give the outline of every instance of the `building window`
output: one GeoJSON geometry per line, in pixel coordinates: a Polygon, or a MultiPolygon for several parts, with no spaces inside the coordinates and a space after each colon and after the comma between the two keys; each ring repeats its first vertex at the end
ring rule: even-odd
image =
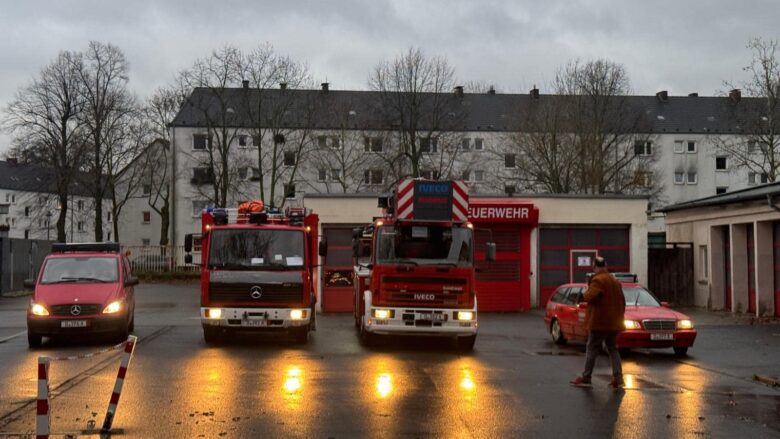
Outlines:
{"type": "Polygon", "coordinates": [[[697,145],[695,141],[689,141],[688,140],[686,149],[687,153],[696,153],[697,151],[697,145]]]}
{"type": "Polygon", "coordinates": [[[634,146],[635,150],[635,155],[642,156],[652,156],[652,141],[636,141],[634,146]]]}
{"type": "Polygon", "coordinates": [[[290,151],[286,151],[284,152],[284,156],[283,163],[284,161],[284,166],[295,166],[296,162],[296,160],[295,153],[290,151]]]}
{"type": "Polygon", "coordinates": [[[364,170],[364,183],[370,185],[380,185],[384,183],[383,175],[383,171],[376,169],[364,170]]]}
{"type": "Polygon", "coordinates": [[[505,163],[505,168],[514,168],[516,167],[515,154],[506,154],[504,155],[505,163]]]}
{"type": "Polygon", "coordinates": [[[461,149],[464,150],[469,150],[471,145],[471,139],[469,138],[463,138],[461,141],[461,149]]]}
{"type": "Polygon", "coordinates": [[[143,238],[142,241],[142,245],[145,246],[149,246],[150,244],[150,239],[146,238],[143,238]]]}
{"type": "Polygon", "coordinates": [[[383,143],[382,138],[378,137],[364,137],[364,152],[371,152],[378,153],[383,151],[383,143]]]}
{"type": "Polygon", "coordinates": [[[142,212],[143,218],[143,223],[146,224],[150,223],[151,219],[151,212],[149,211],[144,211],[142,212]]]}
{"type": "Polygon", "coordinates": [[[340,138],[335,136],[334,136],[330,138],[330,147],[333,149],[340,149],[341,145],[340,138]]]}
{"type": "Polygon", "coordinates": [[[24,239],[29,239],[29,229],[26,229],[24,232],[24,239]]]}
{"type": "Polygon", "coordinates": [[[331,180],[337,182],[341,181],[341,173],[340,169],[332,168],[331,171],[331,180]]]}
{"type": "Polygon", "coordinates": [[[754,140],[750,140],[747,144],[747,153],[750,154],[754,154],[758,152],[759,152],[758,143],[754,140]]]}
{"type": "Polygon", "coordinates": [[[84,232],[84,223],[80,221],[77,224],[77,231],[80,232],[84,232]]]}
{"type": "Polygon", "coordinates": [[[322,148],[326,148],[327,146],[327,140],[326,136],[322,135],[321,135],[317,137],[318,147],[322,148]]]}
{"type": "Polygon", "coordinates": [[[674,183],[677,184],[684,184],[684,180],[685,176],[683,172],[675,172],[674,177],[674,183]]]}
{"type": "Polygon", "coordinates": [[[635,181],[637,186],[640,187],[648,188],[652,187],[653,182],[652,181],[652,172],[644,171],[638,171],[635,175],[635,181]]]}
{"type": "Polygon", "coordinates": [[[25,217],[29,217],[30,215],[30,208],[29,206],[25,206],[24,215],[25,217]]]}
{"type": "Polygon", "coordinates": [[[723,156],[720,156],[716,157],[716,170],[727,170],[727,157],[723,156]]]}
{"type": "Polygon", "coordinates": [[[208,206],[208,202],[205,200],[192,200],[192,206],[193,210],[192,213],[193,217],[200,217],[201,215],[203,210],[208,206]]]}
{"type": "Polygon", "coordinates": [[[699,245],[699,266],[700,280],[708,280],[708,254],[706,245],[699,245]]]}
{"type": "Polygon", "coordinates": [[[111,212],[109,212],[111,211],[107,212],[107,220],[110,221],[111,221],[111,212]]]}
{"type": "Polygon", "coordinates": [[[318,170],[318,181],[326,181],[327,179],[327,170],[323,168],[318,170]]]}
{"type": "Polygon", "coordinates": [[[505,185],[504,191],[508,196],[512,196],[516,191],[516,186],[512,184],[509,184],[505,185]]]}
{"type": "Polygon", "coordinates": [[[150,195],[151,193],[151,185],[149,184],[144,184],[142,187],[142,194],[145,195],[150,195]]]}
{"type": "Polygon", "coordinates": [[[466,181],[470,181],[470,174],[471,174],[470,170],[465,170],[462,172],[461,179],[461,180],[466,181]]]}
{"type": "Polygon", "coordinates": [[[678,140],[674,141],[674,153],[684,153],[684,145],[682,140],[678,140]]]}
{"type": "Polygon", "coordinates": [[[260,135],[253,135],[251,136],[252,140],[252,145],[256,147],[260,146],[262,138],[260,135]]]}
{"type": "Polygon", "coordinates": [[[244,134],[240,134],[242,135],[238,135],[238,143],[239,147],[247,147],[248,145],[248,136],[244,134]]]}
{"type": "Polygon", "coordinates": [[[697,184],[697,173],[695,172],[688,172],[687,175],[687,184],[691,184],[692,185],[697,184]]]}
{"type": "Polygon", "coordinates": [[[296,192],[296,187],[294,183],[284,184],[284,192],[285,198],[295,198],[296,192]]]}
{"type": "Polygon", "coordinates": [[[211,140],[207,134],[193,134],[193,150],[204,150],[210,147],[211,140]]]}
{"type": "Polygon", "coordinates": [[[211,168],[205,167],[197,167],[193,169],[193,176],[190,182],[195,185],[210,184],[214,182],[214,174],[211,168]]]}
{"type": "Polygon", "coordinates": [[[77,204],[77,208],[79,211],[83,210],[84,206],[84,201],[82,200],[78,200],[77,204]]]}
{"type": "Polygon", "coordinates": [[[727,192],[728,191],[728,187],[716,187],[716,195],[723,194],[727,192]]]}
{"type": "Polygon", "coordinates": [[[766,183],[768,182],[768,175],[765,173],[760,174],[753,172],[749,172],[748,175],[748,182],[749,184],[766,183]]]}
{"type": "Polygon", "coordinates": [[[484,149],[484,139],[480,138],[475,138],[474,141],[474,150],[480,150],[480,151],[484,149]]]}
{"type": "Polygon", "coordinates": [[[482,170],[475,170],[474,173],[474,181],[475,181],[479,182],[484,181],[484,171],[482,170]]]}
{"type": "Polygon", "coordinates": [[[420,153],[434,153],[438,152],[438,139],[435,137],[431,137],[429,138],[424,138],[420,139],[420,153]]]}

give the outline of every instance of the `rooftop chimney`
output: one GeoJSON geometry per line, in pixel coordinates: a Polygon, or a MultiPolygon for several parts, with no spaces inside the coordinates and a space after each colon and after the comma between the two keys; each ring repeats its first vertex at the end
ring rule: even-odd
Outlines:
{"type": "Polygon", "coordinates": [[[329,84],[328,82],[324,82],[322,83],[321,84],[321,88],[322,92],[323,92],[327,93],[329,90],[329,84]]]}
{"type": "Polygon", "coordinates": [[[281,82],[279,85],[281,90],[285,90],[287,89],[287,85],[289,85],[285,82],[281,82]]]}
{"type": "Polygon", "coordinates": [[[491,85],[487,93],[489,94],[487,95],[494,95],[496,94],[496,90],[495,90],[494,86],[491,85]]]}
{"type": "Polygon", "coordinates": [[[534,85],[529,94],[533,100],[538,100],[539,98],[539,89],[534,85]]]}
{"type": "Polygon", "coordinates": [[[663,102],[668,102],[668,92],[665,90],[663,90],[656,93],[656,98],[657,96],[658,101],[663,102]]]}
{"type": "Polygon", "coordinates": [[[688,97],[697,97],[699,96],[697,92],[692,92],[694,93],[690,93],[689,92],[688,97]]]}
{"type": "Polygon", "coordinates": [[[464,96],[464,90],[463,86],[458,85],[460,86],[454,86],[454,90],[456,97],[461,98],[464,96]]]}
{"type": "Polygon", "coordinates": [[[734,89],[729,92],[729,98],[735,103],[739,102],[741,98],[741,90],[739,89],[734,89]]]}
{"type": "Polygon", "coordinates": [[[244,89],[248,89],[249,87],[249,80],[242,80],[242,85],[244,89]]]}

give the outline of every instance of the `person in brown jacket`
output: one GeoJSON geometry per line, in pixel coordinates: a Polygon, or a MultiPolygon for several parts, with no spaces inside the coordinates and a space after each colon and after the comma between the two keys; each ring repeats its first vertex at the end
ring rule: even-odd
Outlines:
{"type": "Polygon", "coordinates": [[[593,265],[593,275],[590,280],[588,288],[583,298],[587,305],[585,324],[589,334],[586,349],[586,357],[584,373],[569,383],[575,386],[587,387],[591,386],[591,378],[596,359],[603,343],[605,344],[611,361],[613,377],[609,385],[616,388],[623,387],[622,365],[616,343],[617,335],[625,329],[624,324],[625,300],[621,285],[607,270],[606,262],[603,257],[595,257],[593,265]]]}

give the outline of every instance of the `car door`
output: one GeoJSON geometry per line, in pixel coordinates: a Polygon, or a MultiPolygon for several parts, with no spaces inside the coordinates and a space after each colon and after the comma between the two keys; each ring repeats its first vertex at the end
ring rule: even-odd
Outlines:
{"type": "Polygon", "coordinates": [[[576,305],[572,304],[572,288],[567,288],[566,294],[559,305],[558,313],[564,335],[568,339],[572,339],[576,332],[574,332],[576,323],[577,315],[576,305]]]}
{"type": "Polygon", "coordinates": [[[587,332],[584,321],[586,309],[580,307],[579,305],[582,301],[586,289],[583,287],[574,287],[570,293],[570,300],[574,309],[575,317],[573,320],[572,331],[576,339],[587,339],[587,332]]]}

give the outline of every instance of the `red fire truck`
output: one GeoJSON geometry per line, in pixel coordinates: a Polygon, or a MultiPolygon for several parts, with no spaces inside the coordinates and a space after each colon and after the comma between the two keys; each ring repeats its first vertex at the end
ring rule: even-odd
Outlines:
{"type": "MultiPolygon", "coordinates": [[[[318,216],[301,207],[282,210],[265,208],[260,201],[241,204],[239,209],[209,208],[202,212],[201,251],[201,303],[200,316],[206,343],[218,342],[227,334],[237,331],[265,331],[286,333],[299,343],[308,341],[309,332],[315,328],[316,281],[318,216]]],[[[185,262],[192,263],[193,234],[187,234],[185,238],[185,262]]],[[[320,243],[319,253],[324,256],[326,249],[325,243],[320,243]]]]}
{"type": "MultiPolygon", "coordinates": [[[[365,228],[355,230],[353,245],[355,261],[355,298],[354,317],[361,341],[369,345],[376,336],[392,334],[429,335],[454,337],[460,349],[469,350],[473,349],[478,329],[475,282],[473,225],[468,221],[468,192],[465,184],[457,181],[430,181],[418,179],[407,179],[398,184],[391,195],[380,197],[378,206],[384,208],[384,215],[365,228]]],[[[495,260],[495,243],[489,242],[485,250],[485,260],[495,260]]]]}

